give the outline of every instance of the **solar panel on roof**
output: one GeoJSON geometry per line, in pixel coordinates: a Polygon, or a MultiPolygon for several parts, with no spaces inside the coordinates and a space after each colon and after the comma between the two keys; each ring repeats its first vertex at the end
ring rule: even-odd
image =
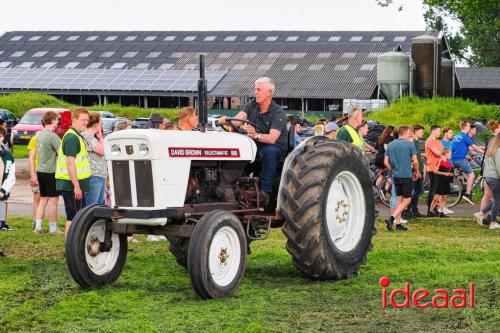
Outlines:
{"type": "MultiPolygon", "coordinates": [[[[125,69],[104,69],[100,70],[78,69],[63,69],[59,68],[47,69],[15,68],[1,68],[0,73],[0,89],[23,89],[27,88],[40,89],[69,89],[82,90],[86,89],[101,90],[137,90],[141,91],[150,90],[153,85],[156,91],[189,91],[193,92],[197,90],[198,70],[147,70],[125,69]]],[[[207,71],[208,90],[210,91],[222,78],[227,71],[207,71]]]]}

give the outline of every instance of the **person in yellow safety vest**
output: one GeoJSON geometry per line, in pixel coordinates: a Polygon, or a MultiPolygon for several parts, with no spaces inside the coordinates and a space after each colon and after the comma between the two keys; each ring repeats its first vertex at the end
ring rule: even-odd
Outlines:
{"type": "Polygon", "coordinates": [[[363,121],[363,113],[361,109],[357,108],[352,108],[348,113],[348,123],[342,127],[338,130],[336,139],[338,140],[350,142],[351,143],[359,148],[364,151],[363,139],[361,137],[357,132],[357,128],[362,125],[363,121]]]}
{"type": "Polygon", "coordinates": [[[89,154],[86,148],[83,138],[80,133],[86,129],[89,119],[89,112],[85,109],[79,108],[73,111],[72,120],[72,126],[63,137],[58,153],[55,176],[56,180],[56,189],[64,199],[67,221],[65,227],[65,238],[69,229],[71,222],[78,211],[85,206],[85,201],[84,192],[89,192],[91,171],[89,154]]]}

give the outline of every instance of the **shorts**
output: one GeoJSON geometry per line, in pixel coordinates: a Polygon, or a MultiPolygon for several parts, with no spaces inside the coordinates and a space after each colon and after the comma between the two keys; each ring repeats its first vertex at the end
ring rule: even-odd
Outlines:
{"type": "Polygon", "coordinates": [[[459,160],[457,161],[453,161],[453,165],[456,166],[458,166],[464,173],[468,175],[472,173],[473,171],[468,161],[466,160],[459,160]]]}
{"type": "Polygon", "coordinates": [[[67,221],[72,221],[78,211],[85,207],[85,199],[83,191],[82,194],[82,200],[75,200],[74,197],[74,192],[72,191],[59,191],[59,194],[63,197],[65,208],[66,213],[67,221]]]}
{"type": "Polygon", "coordinates": [[[43,197],[58,197],[59,195],[57,191],[56,190],[56,184],[55,173],[54,173],[37,172],[37,177],[39,185],[40,191],[40,196],[43,197]]]}
{"type": "Polygon", "coordinates": [[[413,193],[413,182],[412,178],[393,178],[394,180],[394,184],[396,191],[396,196],[401,196],[404,198],[411,198],[413,193]]]}

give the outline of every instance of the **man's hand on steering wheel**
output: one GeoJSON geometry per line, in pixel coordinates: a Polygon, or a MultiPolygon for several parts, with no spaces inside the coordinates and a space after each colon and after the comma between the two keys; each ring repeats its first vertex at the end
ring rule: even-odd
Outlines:
{"type": "Polygon", "coordinates": [[[250,121],[244,119],[234,118],[222,116],[218,120],[218,122],[225,131],[232,131],[237,132],[241,134],[248,135],[255,140],[257,133],[264,133],[263,129],[258,125],[250,121]],[[237,128],[233,123],[233,121],[241,125],[237,128]],[[229,125],[229,128],[224,125],[229,125]]]}
{"type": "Polygon", "coordinates": [[[244,129],[249,137],[253,139],[256,139],[257,135],[257,132],[255,128],[251,125],[247,123],[241,125],[242,129],[244,129]]]}

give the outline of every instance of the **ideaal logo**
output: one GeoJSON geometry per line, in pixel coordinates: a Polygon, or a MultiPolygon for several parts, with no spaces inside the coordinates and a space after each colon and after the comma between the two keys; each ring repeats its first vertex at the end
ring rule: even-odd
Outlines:
{"type": "Polygon", "coordinates": [[[382,288],[382,308],[387,308],[388,301],[393,308],[410,308],[410,302],[417,308],[422,308],[433,307],[437,309],[451,307],[456,309],[459,308],[474,308],[474,282],[469,283],[469,290],[463,289],[453,289],[451,294],[445,289],[437,288],[432,295],[427,289],[421,288],[411,292],[411,287],[409,282],[406,282],[404,289],[395,289],[388,295],[388,291],[386,288],[390,285],[391,281],[388,277],[383,277],[378,281],[382,288]],[[403,303],[398,303],[396,299],[398,295],[403,295],[403,303]]]}

